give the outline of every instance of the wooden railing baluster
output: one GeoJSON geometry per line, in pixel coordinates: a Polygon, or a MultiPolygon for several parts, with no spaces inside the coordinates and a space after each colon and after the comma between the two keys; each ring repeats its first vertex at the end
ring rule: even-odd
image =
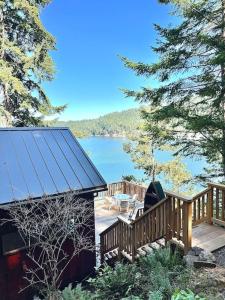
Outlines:
{"type": "Polygon", "coordinates": [[[221,216],[223,222],[225,219],[225,190],[223,190],[222,193],[222,211],[221,216]]]}

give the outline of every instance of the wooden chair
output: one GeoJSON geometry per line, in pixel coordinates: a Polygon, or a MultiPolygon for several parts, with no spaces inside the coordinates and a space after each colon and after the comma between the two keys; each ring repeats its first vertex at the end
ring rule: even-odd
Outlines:
{"type": "Polygon", "coordinates": [[[111,196],[105,196],[104,199],[104,205],[106,209],[107,207],[109,211],[111,209],[113,204],[113,200],[111,196]]]}
{"type": "Polygon", "coordinates": [[[135,209],[138,196],[139,195],[135,194],[133,196],[129,201],[129,208],[131,209],[135,209]]]}
{"type": "Polygon", "coordinates": [[[138,217],[140,216],[140,212],[143,211],[144,207],[143,204],[139,205],[137,204],[130,213],[128,217],[129,220],[133,221],[138,217]]]}
{"type": "Polygon", "coordinates": [[[129,200],[120,200],[120,204],[119,209],[120,212],[124,211],[128,212],[129,206],[129,200]]]}

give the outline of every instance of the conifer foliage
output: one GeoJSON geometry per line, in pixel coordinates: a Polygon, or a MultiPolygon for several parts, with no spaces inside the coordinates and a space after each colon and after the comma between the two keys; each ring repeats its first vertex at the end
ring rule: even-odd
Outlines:
{"type": "Polygon", "coordinates": [[[55,49],[55,40],[53,36],[46,31],[40,19],[40,12],[51,0],[0,0],[0,118],[5,120],[5,125],[24,126],[41,125],[44,116],[60,112],[64,109],[64,106],[56,107],[52,106],[41,85],[42,81],[48,81],[53,79],[54,71],[54,64],[48,52],[55,49]]]}
{"type": "Polygon", "coordinates": [[[178,16],[174,25],[165,28],[159,25],[154,25],[159,37],[156,44],[152,49],[159,58],[156,62],[149,64],[141,62],[134,62],[124,57],[122,59],[125,65],[140,75],[150,78],[154,85],[145,87],[138,91],[130,90],[124,90],[126,96],[133,96],[138,102],[146,103],[155,108],[151,113],[144,115],[149,124],[160,124],[162,120],[170,127],[170,131],[161,142],[173,144],[179,147],[178,154],[204,156],[208,162],[215,165],[210,172],[201,178],[220,176],[224,181],[225,177],[225,0],[160,0],[159,2],[172,5],[174,14],[178,16]]]}

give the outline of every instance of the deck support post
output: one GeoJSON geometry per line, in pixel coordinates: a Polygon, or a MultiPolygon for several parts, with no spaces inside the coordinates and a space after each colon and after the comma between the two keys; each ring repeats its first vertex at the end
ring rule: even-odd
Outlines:
{"type": "Polygon", "coordinates": [[[183,203],[184,207],[184,220],[183,235],[184,241],[183,239],[184,245],[184,250],[185,254],[189,251],[192,246],[192,201],[188,202],[185,202],[183,203]]]}
{"type": "Polygon", "coordinates": [[[208,188],[210,188],[210,189],[208,193],[208,208],[207,212],[208,222],[211,226],[213,223],[213,186],[210,184],[208,184],[208,188]]]}

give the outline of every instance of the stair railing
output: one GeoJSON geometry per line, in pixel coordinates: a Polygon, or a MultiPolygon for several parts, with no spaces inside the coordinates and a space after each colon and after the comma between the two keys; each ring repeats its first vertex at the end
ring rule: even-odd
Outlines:
{"type": "Polygon", "coordinates": [[[134,261],[137,254],[137,249],[147,244],[154,242],[159,239],[164,238],[168,241],[174,238],[183,243],[186,251],[191,247],[192,233],[192,200],[167,192],[167,197],[144,213],[133,222],[119,216],[117,221],[100,234],[101,248],[101,260],[104,261],[104,255],[113,249],[118,248],[118,253],[119,257],[126,256],[132,261],[134,261]]]}
{"type": "Polygon", "coordinates": [[[100,233],[100,259],[102,264],[104,260],[104,255],[109,252],[119,247],[119,240],[121,232],[120,223],[118,219],[117,221],[100,233]]]}
{"type": "MultiPolygon", "coordinates": [[[[186,198],[171,192],[165,191],[166,198],[147,211],[140,210],[139,215],[135,221],[129,221],[121,217],[112,225],[100,234],[101,244],[101,256],[103,261],[104,255],[116,247],[118,249],[119,257],[126,256],[133,261],[137,254],[137,249],[145,245],[163,237],[168,241],[172,239],[183,245],[186,253],[191,248],[192,242],[192,227],[204,222],[211,224],[216,223],[225,227],[225,185],[210,183],[206,189],[192,198],[186,198]]],[[[123,182],[113,186],[116,188],[120,187],[124,193],[137,193],[138,190],[140,196],[146,189],[144,186],[138,189],[138,185],[127,182],[123,182]]]]}

